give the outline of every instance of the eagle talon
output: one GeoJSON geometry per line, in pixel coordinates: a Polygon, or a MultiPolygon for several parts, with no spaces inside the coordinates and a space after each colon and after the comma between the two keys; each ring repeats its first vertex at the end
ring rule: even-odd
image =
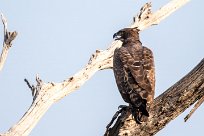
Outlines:
{"type": "Polygon", "coordinates": [[[135,107],[131,107],[131,111],[133,119],[135,120],[137,124],[142,124],[143,121],[141,120],[143,115],[144,114],[140,111],[141,110],[135,107]]]}
{"type": "Polygon", "coordinates": [[[137,124],[142,124],[141,117],[140,119],[138,115],[137,118],[135,120],[137,124]]]}

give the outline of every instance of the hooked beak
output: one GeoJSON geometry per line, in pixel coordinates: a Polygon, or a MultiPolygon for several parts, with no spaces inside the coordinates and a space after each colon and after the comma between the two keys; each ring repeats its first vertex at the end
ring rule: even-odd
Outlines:
{"type": "Polygon", "coordinates": [[[113,35],[113,39],[118,40],[122,39],[121,38],[120,34],[119,36],[118,33],[116,33],[113,35]]]}

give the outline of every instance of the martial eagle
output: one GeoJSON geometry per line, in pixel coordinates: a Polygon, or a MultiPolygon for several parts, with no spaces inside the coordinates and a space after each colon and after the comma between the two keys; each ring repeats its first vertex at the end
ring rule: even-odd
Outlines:
{"type": "Polygon", "coordinates": [[[134,118],[137,123],[142,123],[141,118],[143,115],[147,117],[149,117],[149,115],[148,108],[153,101],[154,100],[155,80],[155,74],[153,54],[151,50],[146,47],[142,46],[142,43],[140,42],[139,35],[139,30],[136,28],[125,28],[114,34],[114,35],[115,40],[121,40],[123,45],[119,48],[115,49],[113,59],[113,69],[117,85],[120,93],[125,102],[129,103],[129,104],[131,108],[131,112],[134,118]]]}

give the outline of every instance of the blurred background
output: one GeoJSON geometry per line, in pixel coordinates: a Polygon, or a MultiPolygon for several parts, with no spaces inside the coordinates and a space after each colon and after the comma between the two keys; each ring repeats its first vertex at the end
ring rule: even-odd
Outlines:
{"type": "MultiPolygon", "coordinates": [[[[31,83],[35,83],[35,77],[38,73],[44,82],[60,82],[76,73],[86,65],[92,53],[97,49],[107,49],[112,40],[112,35],[120,29],[129,26],[132,22],[133,16],[137,14],[143,4],[150,1],[140,0],[85,0],[57,0],[20,0],[16,1],[0,0],[0,10],[6,17],[8,21],[8,27],[10,31],[16,30],[18,35],[10,50],[4,67],[0,74],[0,132],[5,132],[21,118],[31,104],[32,100],[31,92],[23,80],[27,78],[31,83]]],[[[204,55],[204,43],[202,37],[204,29],[203,7],[204,1],[192,0],[192,1],[168,17],[158,25],[141,32],[141,40],[144,45],[152,49],[155,55],[156,75],[156,96],[162,93],[185,75],[200,62],[204,55]]],[[[50,108],[30,134],[30,136],[69,136],[100,136],[104,134],[106,126],[116,111],[118,106],[125,103],[118,92],[112,70],[104,70],[98,72],[77,91],[67,96],[55,104],[50,108]]],[[[164,136],[180,135],[184,136],[199,135],[203,134],[204,110],[202,105],[185,124],[183,119],[191,109],[187,110],[161,130],[156,136],[164,136]]],[[[153,12],[170,1],[169,0],[152,0],[153,12]]],[[[0,43],[3,43],[3,26],[0,22],[0,43]]]]}

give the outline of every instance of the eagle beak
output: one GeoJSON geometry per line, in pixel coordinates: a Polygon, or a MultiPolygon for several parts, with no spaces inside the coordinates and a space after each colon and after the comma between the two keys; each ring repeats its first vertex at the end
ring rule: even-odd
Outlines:
{"type": "Polygon", "coordinates": [[[113,35],[113,39],[118,40],[122,39],[121,38],[120,34],[119,36],[118,33],[116,33],[113,35]]]}
{"type": "Polygon", "coordinates": [[[113,36],[113,39],[116,39],[114,38],[118,35],[117,34],[116,32],[113,36]]]}

